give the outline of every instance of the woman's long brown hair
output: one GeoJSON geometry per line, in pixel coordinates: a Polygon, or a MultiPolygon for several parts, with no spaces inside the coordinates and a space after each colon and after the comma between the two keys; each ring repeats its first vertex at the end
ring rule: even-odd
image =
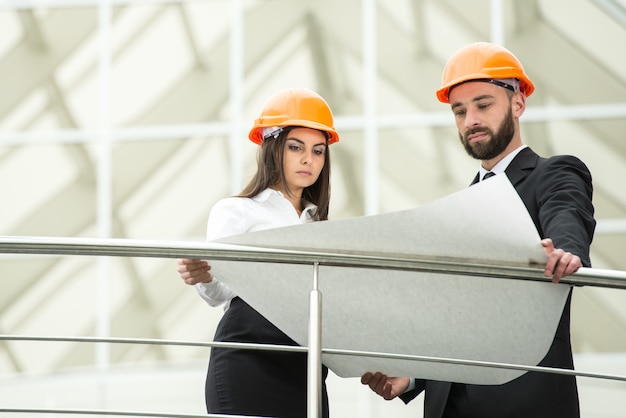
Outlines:
{"type": "MultiPolygon", "coordinates": [[[[285,129],[276,137],[271,137],[263,140],[257,155],[257,171],[249,183],[237,196],[250,198],[255,196],[267,188],[274,186],[280,183],[287,192],[290,193],[283,170],[283,161],[286,138],[288,137],[290,129],[285,129]]],[[[325,154],[325,161],[324,166],[316,182],[303,190],[302,198],[316,205],[317,209],[313,216],[315,220],[328,220],[330,196],[330,154],[327,146],[325,154]]],[[[327,136],[325,132],[321,131],[323,133],[327,136]]]]}

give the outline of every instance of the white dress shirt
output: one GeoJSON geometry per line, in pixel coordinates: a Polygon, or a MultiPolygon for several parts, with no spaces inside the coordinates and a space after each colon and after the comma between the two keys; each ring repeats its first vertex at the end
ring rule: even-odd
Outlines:
{"type": "MultiPolygon", "coordinates": [[[[299,216],[290,201],[286,199],[281,192],[268,188],[252,198],[231,197],[220,200],[212,207],[207,224],[207,240],[211,241],[230,236],[256,231],[311,222],[313,221],[312,215],[316,209],[316,205],[307,202],[301,215],[299,216]]],[[[210,283],[199,283],[194,286],[201,297],[211,306],[218,306],[225,303],[224,310],[228,309],[230,301],[237,295],[215,277],[210,283]]]]}

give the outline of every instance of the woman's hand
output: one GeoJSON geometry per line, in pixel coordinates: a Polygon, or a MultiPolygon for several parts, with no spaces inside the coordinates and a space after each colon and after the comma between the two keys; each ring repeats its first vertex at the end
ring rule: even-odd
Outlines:
{"type": "Polygon", "coordinates": [[[210,273],[211,267],[207,261],[196,259],[177,259],[177,270],[182,280],[189,285],[194,285],[198,283],[210,283],[213,279],[213,275],[210,273]]]}

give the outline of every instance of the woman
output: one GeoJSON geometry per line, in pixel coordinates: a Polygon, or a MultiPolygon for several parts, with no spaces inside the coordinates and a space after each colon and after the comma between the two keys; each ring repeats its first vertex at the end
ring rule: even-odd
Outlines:
{"type": "MultiPolygon", "coordinates": [[[[322,97],[307,89],[289,89],[278,92],[267,101],[249,134],[249,138],[260,146],[257,173],[239,195],[221,200],[212,209],[208,219],[207,239],[212,240],[236,234],[328,219],[330,193],[330,160],[328,145],[338,141],[331,110],[322,97]]],[[[283,418],[300,418],[307,416],[307,357],[305,353],[293,353],[259,350],[212,348],[205,388],[207,413],[269,416],[283,418]]],[[[224,305],[225,312],[216,330],[215,341],[230,341],[290,345],[297,344],[247,304],[210,273],[210,266],[205,260],[179,259],[178,272],[185,283],[195,286],[200,296],[212,306],[224,305]]],[[[323,416],[328,418],[328,401],[325,382],[328,370],[323,367],[322,405],[323,416]]]]}

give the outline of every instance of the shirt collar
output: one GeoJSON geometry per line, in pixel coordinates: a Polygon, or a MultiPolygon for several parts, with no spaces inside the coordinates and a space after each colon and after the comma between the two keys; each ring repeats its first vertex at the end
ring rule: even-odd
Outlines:
{"type": "Polygon", "coordinates": [[[266,188],[266,189],[262,191],[256,195],[252,197],[252,200],[260,202],[264,202],[268,200],[273,196],[279,195],[278,196],[284,197],[282,193],[274,189],[270,188],[266,188]]]}
{"type": "Polygon", "coordinates": [[[527,145],[523,144],[512,152],[508,154],[497,163],[491,170],[487,170],[480,166],[479,171],[479,178],[482,179],[486,173],[490,171],[497,175],[498,174],[504,173],[506,169],[510,163],[521,150],[527,147],[527,145]]]}
{"type": "MultiPolygon", "coordinates": [[[[271,188],[267,188],[256,195],[252,197],[253,200],[259,202],[265,202],[269,200],[274,197],[279,197],[286,200],[286,199],[282,192],[271,188]]],[[[317,207],[316,205],[306,200],[303,200],[304,207],[301,215],[301,219],[307,219],[311,218],[317,207]]]]}
{"type": "Polygon", "coordinates": [[[308,201],[304,200],[303,202],[304,204],[304,208],[302,212],[302,215],[307,214],[307,218],[310,218],[317,208],[318,207],[314,204],[308,201]]]}

